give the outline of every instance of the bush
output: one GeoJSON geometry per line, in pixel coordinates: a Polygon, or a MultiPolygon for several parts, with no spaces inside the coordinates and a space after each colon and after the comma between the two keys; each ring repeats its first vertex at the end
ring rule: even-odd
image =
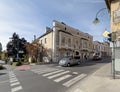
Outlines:
{"type": "Polygon", "coordinates": [[[14,63],[11,65],[15,66],[19,66],[23,64],[20,62],[13,62],[14,63]]]}
{"type": "Polygon", "coordinates": [[[5,68],[1,65],[3,64],[0,64],[0,69],[1,69],[5,68]]]}
{"type": "Polygon", "coordinates": [[[12,62],[8,63],[11,65],[14,63],[12,62]]]}

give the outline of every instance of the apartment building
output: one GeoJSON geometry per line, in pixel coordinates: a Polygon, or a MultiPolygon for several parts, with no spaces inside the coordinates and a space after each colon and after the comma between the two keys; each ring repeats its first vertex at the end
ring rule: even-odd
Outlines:
{"type": "Polygon", "coordinates": [[[46,31],[45,34],[44,34],[38,38],[40,44],[42,44],[47,51],[48,56],[47,54],[47,56],[52,59],[53,62],[58,62],[62,57],[71,55],[76,56],[80,56],[82,61],[86,60],[85,59],[85,55],[87,58],[88,59],[92,58],[93,54],[93,36],[87,33],[85,33],[77,29],[71,27],[62,22],[59,22],[54,20],[53,23],[53,27],[51,28],[46,27],[46,31]]]}
{"type": "MultiPolygon", "coordinates": [[[[116,32],[116,36],[112,37],[114,38],[116,42],[120,41],[120,0],[105,0],[107,8],[110,14],[111,26],[111,32],[116,32]]],[[[120,45],[119,46],[120,48],[120,45]]]]}

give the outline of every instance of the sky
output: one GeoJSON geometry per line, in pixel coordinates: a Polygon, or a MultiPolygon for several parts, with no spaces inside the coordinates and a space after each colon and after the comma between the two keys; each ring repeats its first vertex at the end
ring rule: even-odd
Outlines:
{"type": "Polygon", "coordinates": [[[106,7],[104,0],[0,0],[0,42],[2,43],[3,49],[4,51],[6,48],[6,46],[9,41],[10,41],[10,38],[15,31],[19,36],[20,38],[24,37],[28,42],[30,42],[34,39],[34,35],[36,35],[37,38],[41,36],[41,35],[45,33],[45,30],[46,26],[51,27],[52,27],[53,20],[56,20],[60,22],[63,22],[68,25],[74,28],[78,29],[83,32],[88,33],[93,36],[93,39],[96,40],[103,42],[104,38],[102,35],[106,28],[109,32],[110,30],[110,19],[109,14],[107,9],[104,10],[99,13],[98,16],[100,23],[96,24],[97,25],[93,24],[93,19],[94,21],[97,12],[101,9],[106,7]]]}

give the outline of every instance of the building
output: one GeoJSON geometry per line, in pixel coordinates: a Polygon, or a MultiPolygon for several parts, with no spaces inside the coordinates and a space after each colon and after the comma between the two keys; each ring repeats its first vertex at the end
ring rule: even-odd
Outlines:
{"type": "Polygon", "coordinates": [[[44,34],[38,38],[40,44],[42,44],[47,51],[47,56],[52,59],[53,62],[55,62],[59,61],[62,57],[71,55],[76,56],[80,56],[82,61],[86,60],[85,59],[85,55],[87,58],[88,59],[92,58],[93,54],[93,36],[87,33],[82,32],[79,30],[71,27],[62,22],[59,22],[54,20],[53,23],[53,27],[51,28],[46,27],[46,31],[45,34],[44,34]]]}
{"type": "Polygon", "coordinates": [[[110,14],[111,24],[111,33],[114,32],[115,32],[115,36],[111,37],[116,41],[120,41],[120,0],[105,0],[107,8],[110,14]]]}
{"type": "Polygon", "coordinates": [[[110,44],[107,42],[103,42],[96,41],[92,42],[94,43],[94,47],[93,50],[95,55],[97,53],[98,54],[102,57],[107,57],[111,56],[111,51],[110,44]]]}

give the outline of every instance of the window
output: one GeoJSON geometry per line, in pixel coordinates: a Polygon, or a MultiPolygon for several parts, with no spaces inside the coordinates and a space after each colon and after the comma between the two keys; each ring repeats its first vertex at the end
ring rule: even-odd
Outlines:
{"type": "Polygon", "coordinates": [[[62,43],[65,43],[65,37],[62,37],[62,43]]]}
{"type": "Polygon", "coordinates": [[[76,40],[76,44],[78,47],[78,40],[76,40]]]}
{"type": "Polygon", "coordinates": [[[47,43],[47,38],[45,38],[45,43],[47,43]]]}
{"type": "Polygon", "coordinates": [[[70,46],[71,44],[71,39],[69,37],[68,42],[70,46]]]}
{"type": "Polygon", "coordinates": [[[42,41],[41,39],[41,43],[42,45],[42,41]]]}

